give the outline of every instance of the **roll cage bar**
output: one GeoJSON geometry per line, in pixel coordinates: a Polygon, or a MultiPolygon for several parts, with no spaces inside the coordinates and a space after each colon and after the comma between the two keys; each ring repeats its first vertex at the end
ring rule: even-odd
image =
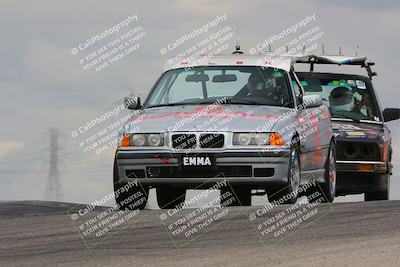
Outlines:
{"type": "Polygon", "coordinates": [[[371,66],[375,66],[375,63],[371,61],[367,62],[367,57],[350,56],[334,55],[329,56],[321,55],[307,55],[301,57],[296,60],[296,63],[306,64],[310,64],[310,72],[314,72],[314,65],[319,64],[324,65],[322,64],[340,65],[338,66],[345,65],[357,65],[362,67],[360,68],[365,68],[367,72],[369,78],[372,79],[372,77],[377,76],[376,72],[372,71],[371,66]]]}

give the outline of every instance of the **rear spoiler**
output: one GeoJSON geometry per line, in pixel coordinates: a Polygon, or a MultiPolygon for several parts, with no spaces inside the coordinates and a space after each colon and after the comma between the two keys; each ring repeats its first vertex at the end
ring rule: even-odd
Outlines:
{"type": "Polygon", "coordinates": [[[340,65],[358,65],[366,69],[368,75],[372,80],[372,77],[377,75],[377,73],[372,71],[371,66],[376,64],[373,62],[367,62],[367,57],[350,56],[334,55],[305,55],[306,56],[299,57],[296,61],[296,63],[310,64],[310,72],[314,72],[314,64],[325,64],[340,65]]]}

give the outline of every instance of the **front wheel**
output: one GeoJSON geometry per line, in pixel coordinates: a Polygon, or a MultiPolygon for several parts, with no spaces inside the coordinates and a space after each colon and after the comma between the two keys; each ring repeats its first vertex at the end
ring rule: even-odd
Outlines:
{"type": "Polygon", "coordinates": [[[324,177],[324,183],[318,183],[310,190],[308,190],[308,198],[309,202],[317,202],[317,201],[321,202],[330,203],[334,200],[336,192],[336,154],[335,145],[332,140],[329,147],[329,151],[327,159],[326,158],[324,177]]]}
{"type": "Polygon", "coordinates": [[[298,195],[301,179],[301,168],[300,163],[299,152],[298,148],[294,147],[291,150],[290,154],[288,172],[288,183],[285,187],[281,188],[277,187],[267,188],[268,199],[270,203],[281,204],[292,204],[296,203],[298,195]]]}

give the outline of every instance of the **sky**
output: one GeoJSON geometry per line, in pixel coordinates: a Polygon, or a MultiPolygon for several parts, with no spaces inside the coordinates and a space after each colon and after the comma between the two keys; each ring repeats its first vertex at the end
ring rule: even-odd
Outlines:
{"type": "MultiPolygon", "coordinates": [[[[115,146],[99,154],[92,151],[85,153],[79,143],[83,141],[82,136],[72,137],[71,132],[95,118],[116,108],[122,101],[123,97],[130,94],[145,97],[163,70],[165,61],[173,57],[217,31],[228,27],[235,36],[227,41],[226,53],[233,51],[238,37],[243,51],[247,52],[259,43],[306,18],[315,14],[315,20],[305,27],[272,44],[272,49],[276,49],[302,32],[316,26],[324,33],[322,38],[316,41],[319,53],[323,43],[326,53],[337,53],[341,45],[343,54],[355,55],[357,45],[358,54],[366,56],[377,63],[374,68],[378,75],[373,82],[383,107],[397,107],[400,94],[397,85],[400,2],[393,0],[376,1],[362,0],[319,1],[313,0],[287,1],[215,1],[207,0],[185,1],[120,1],[116,2],[96,1],[36,1],[27,5],[27,2],[3,0],[0,4],[0,31],[2,35],[0,54],[0,115],[0,200],[43,199],[49,170],[50,129],[55,128],[59,130],[59,169],[64,201],[71,202],[88,203],[112,191],[112,166],[115,146]],[[134,28],[143,33],[137,49],[98,72],[93,68],[84,70],[81,60],[126,31],[134,28]],[[181,37],[222,16],[226,19],[205,33],[199,34],[163,55],[162,50],[181,37]],[[136,20],[114,32],[74,55],[73,49],[95,36],[104,32],[128,18],[137,16],[136,20]]],[[[388,123],[393,135],[394,164],[395,168],[392,179],[391,198],[400,199],[400,177],[396,171],[399,167],[400,129],[398,121],[388,123]]],[[[360,68],[353,68],[347,71],[358,74],[366,74],[360,68]]],[[[121,111],[118,118],[126,116],[128,111],[121,111]]],[[[361,200],[360,196],[343,200],[361,200]]],[[[117,120],[107,120],[107,126],[117,120]]]]}

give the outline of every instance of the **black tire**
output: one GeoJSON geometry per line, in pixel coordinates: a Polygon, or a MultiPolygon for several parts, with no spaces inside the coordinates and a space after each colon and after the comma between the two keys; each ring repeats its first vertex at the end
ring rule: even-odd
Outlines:
{"type": "Polygon", "coordinates": [[[113,174],[114,190],[115,200],[120,210],[140,210],[144,209],[147,203],[148,199],[149,187],[144,187],[139,184],[135,184],[132,182],[128,182],[123,184],[117,183],[119,182],[119,178],[116,160],[115,158],[114,163],[113,174]]]}
{"type": "Polygon", "coordinates": [[[158,206],[162,209],[172,209],[176,207],[181,207],[185,201],[185,197],[186,189],[184,188],[161,187],[156,189],[157,199],[158,206]]]}
{"type": "Polygon", "coordinates": [[[293,145],[290,152],[289,156],[288,177],[288,181],[286,185],[282,187],[270,187],[266,189],[267,193],[268,199],[270,203],[275,202],[275,204],[292,204],[296,203],[298,195],[298,190],[300,186],[301,180],[301,167],[300,163],[299,150],[297,145],[293,145]],[[294,197],[285,198],[285,196],[291,195],[289,194],[294,194],[294,197]]]}
{"type": "Polygon", "coordinates": [[[329,148],[328,156],[325,165],[324,180],[326,180],[322,183],[317,183],[315,187],[313,187],[307,191],[307,195],[309,203],[317,202],[330,203],[334,200],[336,193],[336,154],[335,145],[333,141],[331,141],[329,148]]]}
{"type": "MultiPolygon", "coordinates": [[[[221,195],[222,195],[228,192],[234,197],[234,200],[230,202],[230,200],[227,204],[221,203],[221,206],[227,207],[232,206],[251,206],[251,188],[250,188],[246,186],[237,186],[230,188],[231,187],[221,189],[221,195]]],[[[228,197],[229,200],[232,197],[228,197]]]]}
{"type": "Polygon", "coordinates": [[[385,185],[386,186],[385,190],[381,191],[372,192],[368,192],[364,193],[364,200],[367,201],[372,201],[389,200],[390,182],[390,175],[388,174],[384,175],[380,175],[379,179],[380,178],[384,180],[382,181],[385,185]]]}

